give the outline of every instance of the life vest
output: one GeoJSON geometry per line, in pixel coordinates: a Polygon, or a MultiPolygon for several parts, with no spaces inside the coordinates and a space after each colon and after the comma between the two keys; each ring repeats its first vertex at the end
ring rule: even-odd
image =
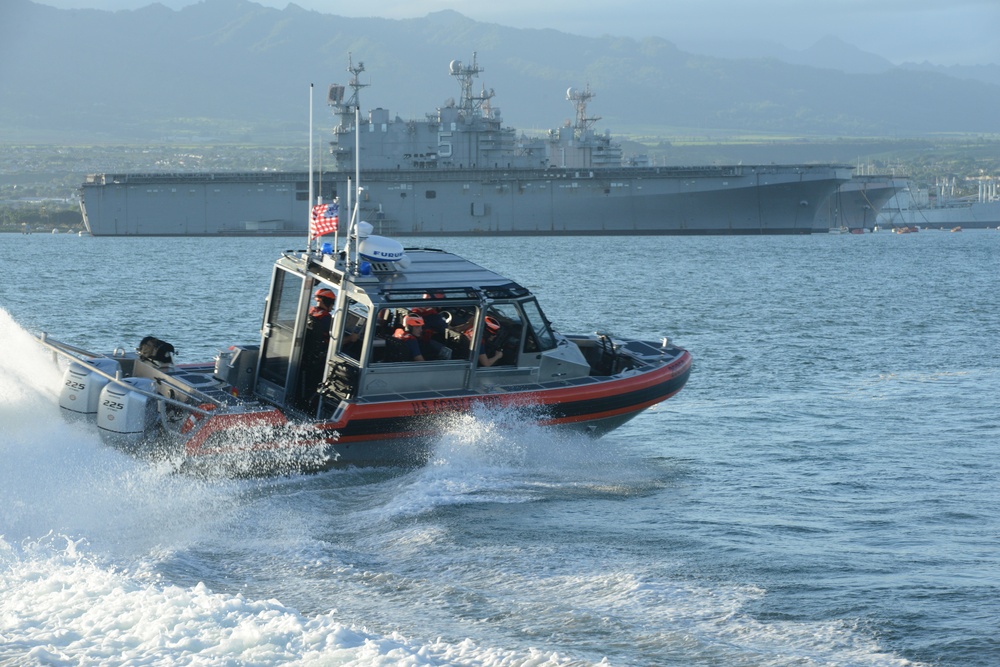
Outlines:
{"type": "Polygon", "coordinates": [[[331,315],[330,311],[316,306],[312,306],[308,312],[309,316],[317,320],[329,319],[331,315]]]}

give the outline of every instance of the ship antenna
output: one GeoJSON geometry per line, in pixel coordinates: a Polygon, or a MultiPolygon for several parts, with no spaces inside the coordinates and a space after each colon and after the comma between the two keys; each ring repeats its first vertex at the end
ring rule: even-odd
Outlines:
{"type": "Polygon", "coordinates": [[[308,134],[309,144],[308,157],[309,161],[308,178],[307,234],[307,253],[312,251],[313,232],[312,213],[312,208],[314,201],[314,187],[313,182],[314,178],[313,165],[313,83],[310,83],[309,90],[309,121],[308,134]]]}
{"type": "Polygon", "coordinates": [[[364,63],[360,61],[356,66],[353,63],[352,56],[349,52],[349,65],[347,70],[351,75],[348,84],[353,92],[346,105],[347,109],[354,106],[355,110],[359,109],[360,103],[359,93],[361,89],[370,85],[361,83],[359,75],[365,71],[364,63]]]}
{"type": "Polygon", "coordinates": [[[567,91],[567,100],[573,102],[576,108],[576,129],[581,131],[590,130],[601,117],[588,117],[586,109],[589,101],[596,94],[591,91],[588,83],[585,90],[581,91],[571,88],[567,91]]]}
{"type": "Polygon", "coordinates": [[[475,116],[477,112],[481,114],[484,105],[488,106],[489,100],[495,95],[493,90],[486,91],[484,86],[481,93],[475,95],[472,91],[473,80],[484,70],[477,65],[477,52],[473,52],[472,64],[464,67],[460,61],[454,61],[451,66],[451,74],[459,79],[461,90],[461,102],[460,107],[470,119],[475,116]]]}

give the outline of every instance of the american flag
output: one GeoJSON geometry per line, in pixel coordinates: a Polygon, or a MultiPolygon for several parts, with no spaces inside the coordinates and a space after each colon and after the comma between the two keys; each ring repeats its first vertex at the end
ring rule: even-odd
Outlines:
{"type": "Polygon", "coordinates": [[[338,231],[339,213],[339,205],[336,202],[328,204],[318,204],[312,207],[312,213],[309,226],[310,238],[317,238],[324,235],[338,231]]]}

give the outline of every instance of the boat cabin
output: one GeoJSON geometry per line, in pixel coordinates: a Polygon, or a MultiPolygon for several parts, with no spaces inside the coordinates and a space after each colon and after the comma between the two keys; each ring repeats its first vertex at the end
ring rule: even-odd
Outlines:
{"type": "Polygon", "coordinates": [[[402,261],[348,261],[346,254],[286,253],[276,262],[266,307],[252,393],[276,405],[301,412],[305,417],[332,418],[342,401],[371,402],[417,397],[428,400],[480,395],[555,380],[571,380],[589,375],[592,367],[579,348],[554,332],[534,296],[525,287],[453,254],[433,249],[407,249],[402,261]],[[329,342],[320,357],[309,354],[310,310],[317,290],[331,290],[336,296],[329,323],[329,342]],[[423,319],[422,328],[407,327],[408,316],[423,319]],[[416,350],[422,360],[412,360],[416,350]]]}

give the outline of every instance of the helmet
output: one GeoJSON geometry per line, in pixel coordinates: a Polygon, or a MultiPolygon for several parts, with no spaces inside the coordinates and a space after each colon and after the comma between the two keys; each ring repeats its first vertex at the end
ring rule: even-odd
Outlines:
{"type": "Polygon", "coordinates": [[[490,316],[486,316],[485,321],[486,327],[489,333],[495,334],[500,331],[501,326],[499,322],[494,318],[490,316]]]}
{"type": "Polygon", "coordinates": [[[332,290],[325,288],[320,288],[315,294],[315,298],[319,298],[328,299],[332,301],[336,299],[336,294],[332,290]]]}
{"type": "Polygon", "coordinates": [[[408,327],[413,326],[423,326],[424,322],[423,318],[417,315],[409,315],[404,318],[403,324],[408,327]]]}

